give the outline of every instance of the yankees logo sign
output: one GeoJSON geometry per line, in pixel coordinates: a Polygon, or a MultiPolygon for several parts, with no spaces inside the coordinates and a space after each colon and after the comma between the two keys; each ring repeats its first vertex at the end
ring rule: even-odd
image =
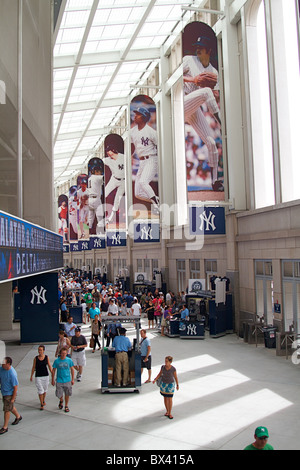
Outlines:
{"type": "Polygon", "coordinates": [[[223,235],[226,233],[225,226],[225,211],[224,207],[189,207],[190,231],[190,235],[223,235]]]}
{"type": "Polygon", "coordinates": [[[45,304],[47,303],[46,296],[45,298],[47,290],[42,286],[41,286],[39,291],[37,286],[35,286],[31,291],[32,297],[30,303],[33,304],[41,304],[41,303],[45,304]]]}
{"type": "Polygon", "coordinates": [[[126,246],[126,232],[120,231],[122,232],[107,232],[107,246],[126,246]]]}
{"type": "Polygon", "coordinates": [[[142,243],[159,242],[160,240],[160,227],[158,223],[144,223],[139,224],[135,224],[134,229],[134,241],[137,242],[142,243]]]}

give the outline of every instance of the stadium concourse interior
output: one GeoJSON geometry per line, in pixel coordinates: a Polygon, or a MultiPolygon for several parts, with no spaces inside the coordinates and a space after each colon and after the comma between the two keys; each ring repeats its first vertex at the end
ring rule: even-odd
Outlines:
{"type": "MultiPolygon", "coordinates": [[[[300,332],[300,205],[298,123],[300,100],[299,52],[300,8],[299,0],[67,0],[44,1],[0,0],[0,340],[11,354],[21,381],[19,403],[25,420],[4,436],[8,445],[72,448],[90,444],[101,426],[101,444],[93,441],[94,448],[121,446],[125,448],[240,449],[251,441],[255,425],[268,425],[275,448],[299,448],[296,414],[299,407],[297,351],[300,332]],[[161,337],[157,331],[150,330],[153,352],[153,369],[157,370],[166,354],[173,354],[182,386],[174,399],[174,421],[161,417],[161,396],[152,384],[143,385],[140,395],[102,395],[99,391],[100,356],[89,351],[84,380],[75,386],[70,415],[61,414],[50,392],[46,411],[39,411],[28,375],[37,344],[20,344],[19,323],[14,321],[13,287],[18,283],[31,309],[35,299],[41,308],[51,308],[44,295],[52,289],[51,276],[66,266],[121,285],[136,295],[149,288],[177,294],[195,289],[206,299],[217,296],[211,282],[226,280],[226,300],[215,304],[230,304],[232,332],[215,338],[206,332],[204,340],[192,341],[161,337]],[[273,330],[277,347],[269,348],[255,338],[268,328],[273,330]],[[35,277],[49,275],[47,287],[33,283],[35,277]],[[85,425],[84,436],[76,430],[85,425]]],[[[54,344],[48,344],[47,349],[53,359],[54,344]]],[[[91,332],[85,324],[82,328],[88,336],[91,332]]]]}

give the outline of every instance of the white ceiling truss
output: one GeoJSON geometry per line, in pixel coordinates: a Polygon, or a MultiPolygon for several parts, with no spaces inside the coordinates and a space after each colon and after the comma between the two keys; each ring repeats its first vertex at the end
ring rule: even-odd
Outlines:
{"type": "Polygon", "coordinates": [[[53,74],[54,175],[55,187],[68,181],[82,169],[87,161],[97,150],[105,135],[117,124],[127,108],[135,88],[142,88],[159,62],[163,49],[171,46],[183,28],[190,20],[192,13],[185,8],[201,8],[208,2],[200,0],[110,0],[63,0],[54,33],[53,74]]]}

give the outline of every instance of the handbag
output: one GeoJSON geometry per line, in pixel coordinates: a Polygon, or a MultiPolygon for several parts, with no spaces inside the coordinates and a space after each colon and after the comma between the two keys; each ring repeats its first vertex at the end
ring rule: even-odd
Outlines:
{"type": "Polygon", "coordinates": [[[95,345],[95,341],[93,337],[91,337],[90,340],[89,346],[92,350],[93,349],[95,345]]]}
{"type": "Polygon", "coordinates": [[[160,387],[160,386],[162,382],[161,377],[156,381],[157,386],[160,387]]]}

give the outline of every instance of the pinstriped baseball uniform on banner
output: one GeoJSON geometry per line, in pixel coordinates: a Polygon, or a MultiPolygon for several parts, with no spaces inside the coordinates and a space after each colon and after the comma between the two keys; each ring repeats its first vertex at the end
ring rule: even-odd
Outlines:
{"type": "Polygon", "coordinates": [[[110,156],[103,159],[105,165],[109,167],[111,171],[111,176],[108,183],[105,187],[105,197],[107,198],[111,192],[113,192],[117,187],[117,190],[114,199],[114,203],[112,208],[112,212],[110,216],[107,220],[107,222],[110,222],[115,212],[117,212],[119,208],[122,198],[125,193],[125,159],[124,154],[120,153],[116,153],[109,151],[110,156]]]}
{"type": "Polygon", "coordinates": [[[92,229],[95,217],[97,218],[96,234],[100,235],[104,233],[105,224],[104,215],[104,210],[103,205],[101,199],[104,177],[103,175],[99,174],[92,174],[88,180],[89,202],[89,225],[90,229],[92,229]]]}
{"type": "MultiPolygon", "coordinates": [[[[218,76],[218,71],[210,64],[206,67],[203,66],[200,60],[197,56],[184,56],[183,61],[184,89],[184,108],[185,122],[191,125],[196,132],[207,147],[208,151],[208,162],[212,170],[212,184],[217,180],[218,172],[218,152],[212,131],[201,108],[201,105],[205,104],[212,115],[218,118],[219,114],[219,108],[213,92],[210,87],[200,88],[195,83],[184,80],[188,77],[194,77],[202,73],[207,72],[213,73],[218,76]]],[[[214,90],[219,90],[218,82],[214,90]]]]}
{"type": "Polygon", "coordinates": [[[136,176],[135,187],[135,196],[149,199],[158,198],[150,185],[151,182],[157,178],[158,170],[157,143],[157,133],[150,125],[146,124],[141,130],[138,126],[134,126],[131,131],[131,140],[135,147],[135,151],[139,159],[139,168],[136,176]]]}

